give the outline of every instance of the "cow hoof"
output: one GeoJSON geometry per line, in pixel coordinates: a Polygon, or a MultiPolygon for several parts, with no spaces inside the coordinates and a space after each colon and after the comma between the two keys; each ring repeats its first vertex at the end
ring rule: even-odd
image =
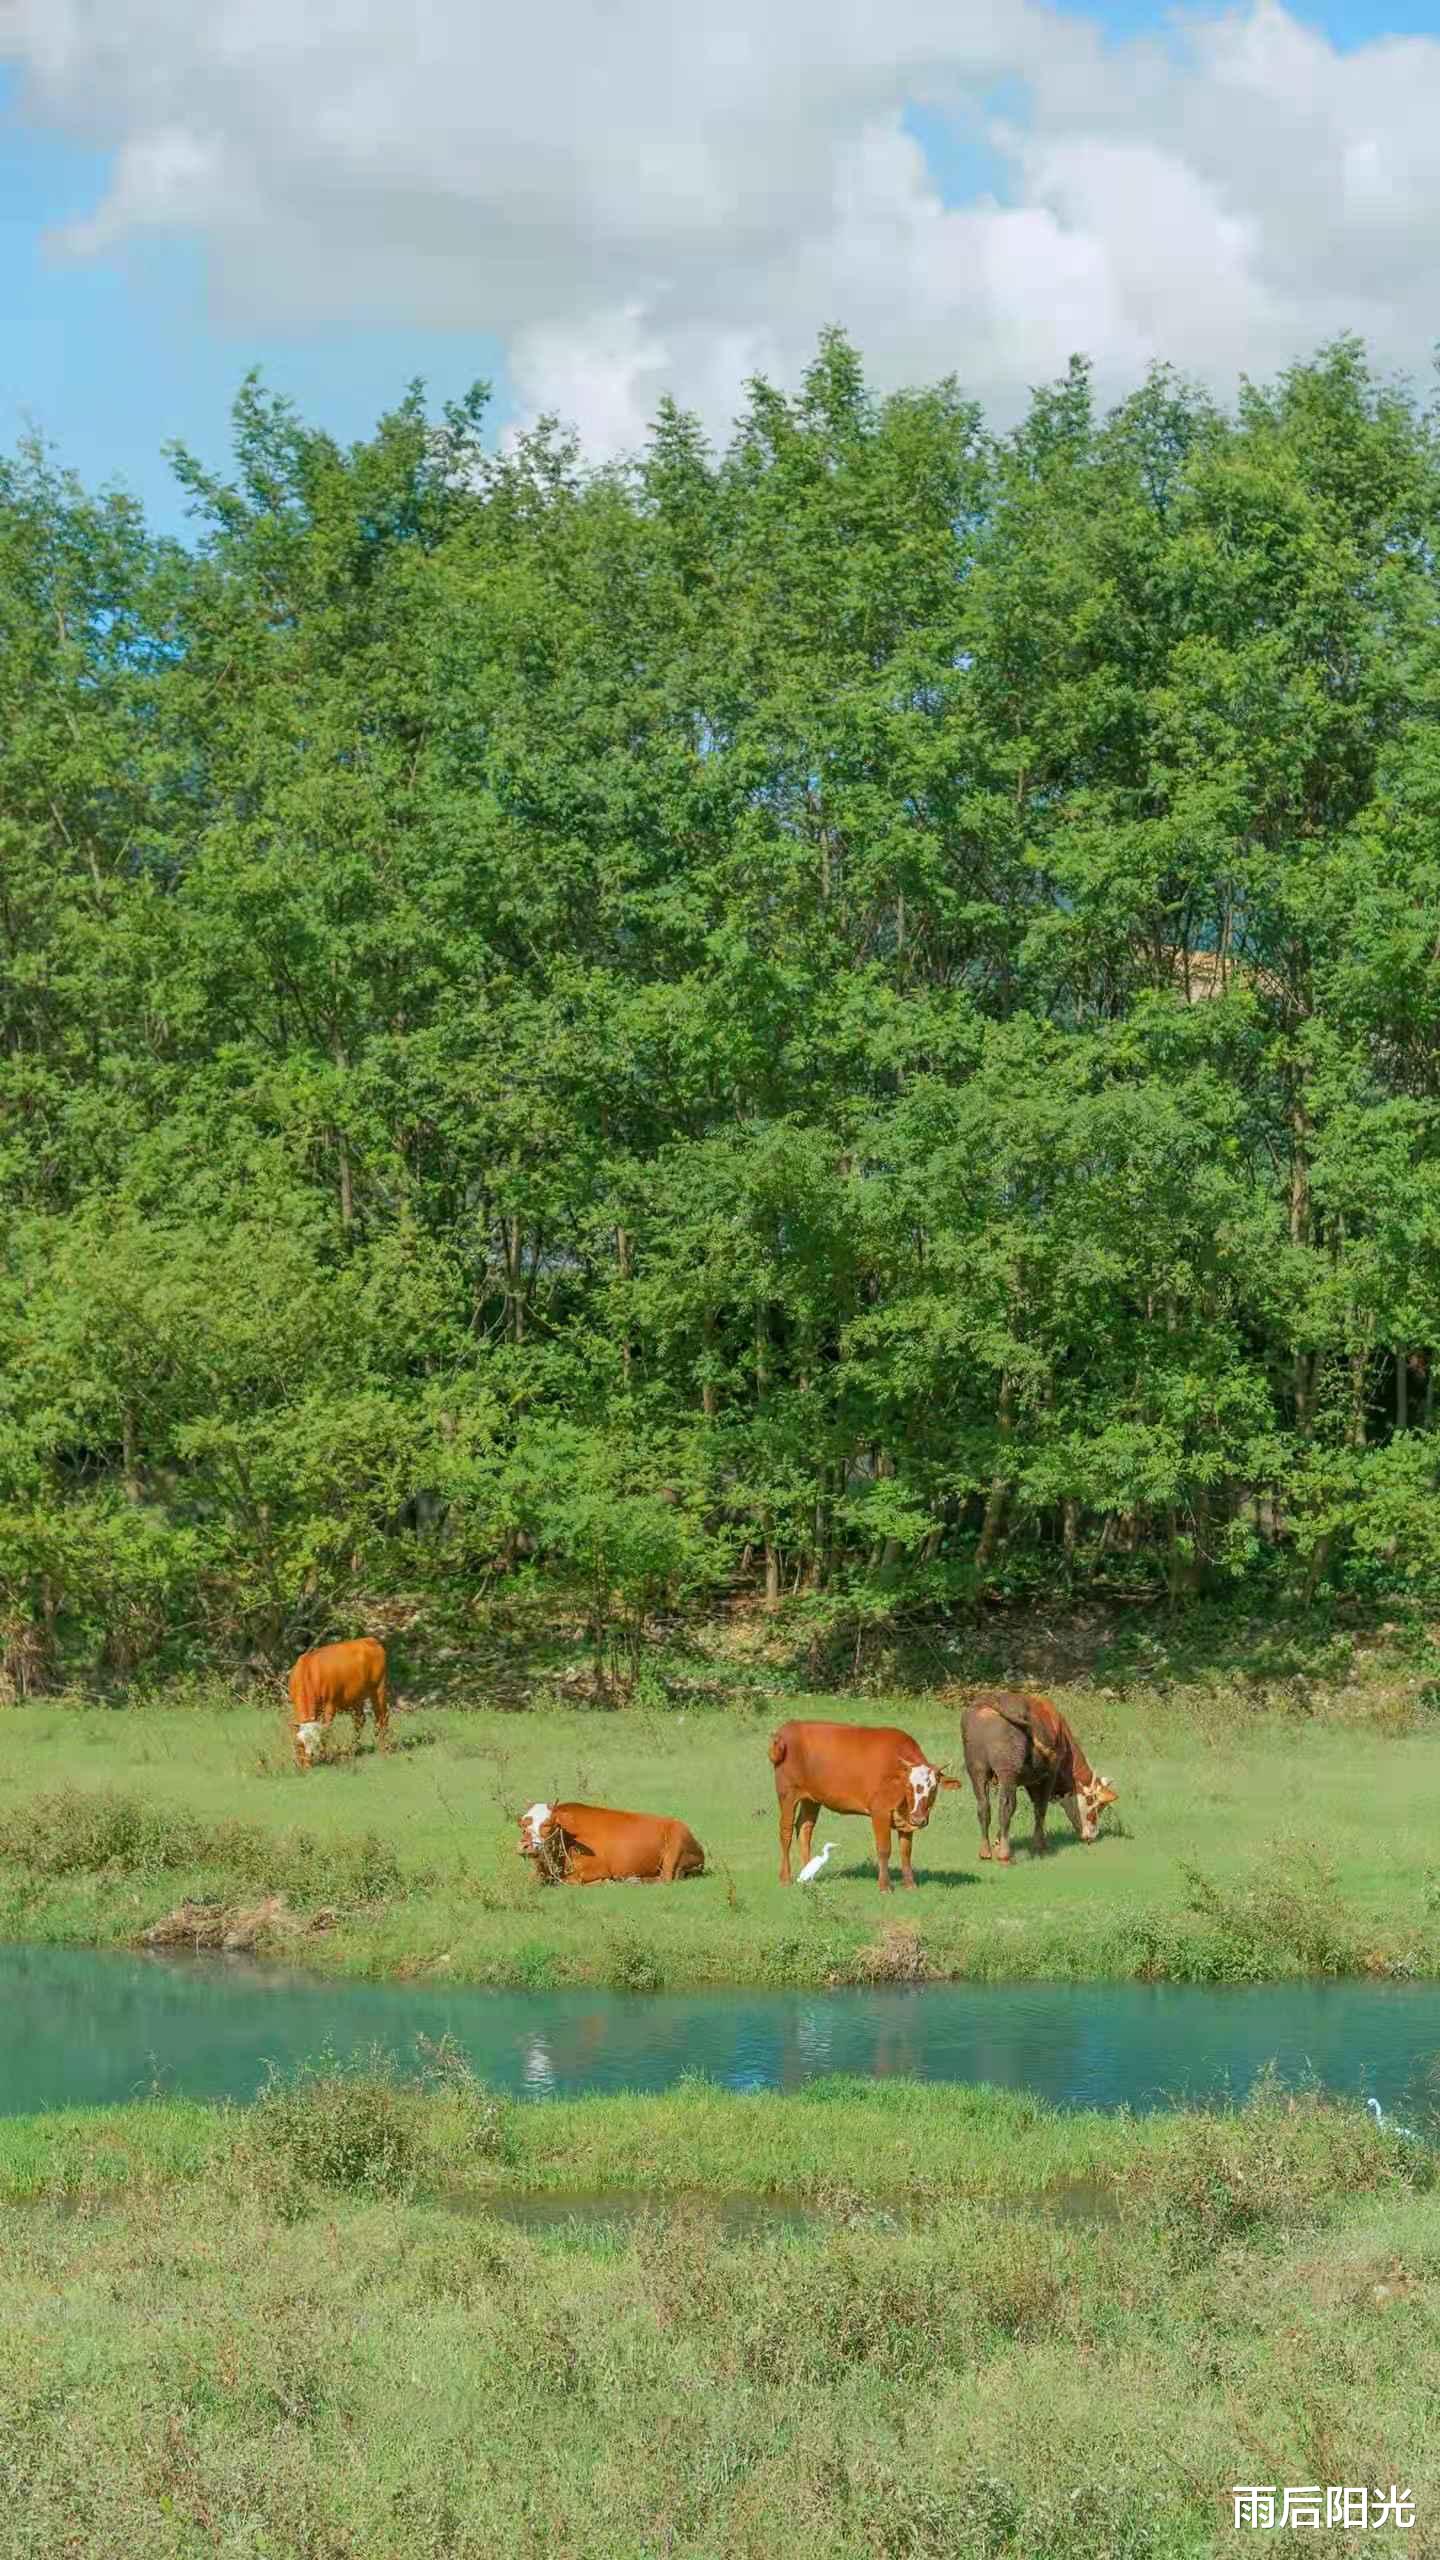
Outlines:
{"type": "Polygon", "coordinates": [[[978,1853],[980,1861],[989,1861],[992,1856],[992,1852],[988,1844],[980,1847],[978,1853]]]}
{"type": "Polygon", "coordinates": [[[1003,1865],[1011,1864],[1011,1853],[1008,1846],[1000,1846],[994,1852],[994,1859],[996,1863],[1003,1865]]]}
{"type": "Polygon", "coordinates": [[[918,1889],[918,1880],[912,1875],[908,1874],[902,1877],[902,1885],[907,1889],[918,1889]]]}

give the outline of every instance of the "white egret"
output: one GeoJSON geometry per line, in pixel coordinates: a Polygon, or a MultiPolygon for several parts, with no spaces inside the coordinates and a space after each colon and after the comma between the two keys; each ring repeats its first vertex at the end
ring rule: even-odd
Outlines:
{"type": "Polygon", "coordinates": [[[1368,2110],[1372,2113],[1378,2130],[1390,2132],[1405,2140],[1414,2141],[1420,2139],[1412,2129],[1385,2118],[1378,2100],[1372,2096],[1365,2101],[1368,2110]]]}
{"type": "Polygon", "coordinates": [[[821,1851],[809,1859],[799,1872],[797,1881],[802,1884],[809,1882],[818,1877],[836,1844],[832,1842],[824,1844],[821,1851]]]}

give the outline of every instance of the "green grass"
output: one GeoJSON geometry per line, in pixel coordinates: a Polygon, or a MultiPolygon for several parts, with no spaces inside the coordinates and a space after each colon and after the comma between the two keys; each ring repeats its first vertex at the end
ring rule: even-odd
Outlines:
{"type": "MultiPolygon", "coordinates": [[[[822,1819],[815,1838],[840,1844],[819,1889],[781,1889],[767,1735],[794,1700],[691,1711],[419,1711],[396,1720],[400,1747],[387,1758],[338,1738],[332,1764],[299,1778],[274,1711],[238,1706],[117,1710],[34,1704],[0,1716],[0,1938],[107,1945],[132,1942],[182,1902],[208,1899],[290,1959],[358,1975],[438,1974],[494,1984],[813,1984],[893,1977],[1250,1980],[1309,1972],[1440,1975],[1440,1742],[1422,1709],[1386,1697],[1320,1714],[1259,1710],[1222,1695],[1116,1697],[1060,1690],[1091,1755],[1121,1790],[1098,1844],[1082,1849],[1059,1815],[1048,1860],[1028,1857],[1029,1810],[1022,1801],[1011,1870],[979,1865],[969,1792],[945,1795],[916,1852],[923,1890],[880,1899],[864,1822],[822,1819]],[[513,1813],[535,1798],[571,1795],[686,1816],[707,1849],[707,1876],[671,1889],[541,1889],[516,1854],[513,1813]]],[[[959,1713],[953,1702],[811,1701],[813,1711],[905,1725],[940,1762],[959,1771],[959,1713]]]]}
{"type": "Polygon", "coordinates": [[[1402,2484],[1416,2495],[1416,2531],[1366,2536],[1367,2551],[1433,2553],[1440,2506],[1433,2395],[1440,2340],[1440,2201],[1431,2154],[1378,2135],[1356,2110],[1268,2096],[1228,2117],[1068,2118],[996,2093],[831,2082],[791,2098],[714,2091],[510,2108],[461,2083],[418,2097],[382,2077],[317,2075],[244,2112],[168,2104],[0,2124],[0,2311],[8,2383],[0,2405],[0,2552],[169,2560],[210,2551],[286,2560],[574,2555],[576,2560],[766,2560],[797,2547],[826,2560],[1177,2560],[1234,2548],[1232,2482],[1402,2484]],[[644,2218],[527,2230],[504,2218],[506,2196],[575,2183],[649,2191],[644,2218]],[[696,2189],[808,2196],[817,2220],[735,2237],[696,2189]],[[1046,2210],[1055,2181],[1079,2175],[1110,2197],[1110,2211],[1084,2222],[1046,2210]]]}

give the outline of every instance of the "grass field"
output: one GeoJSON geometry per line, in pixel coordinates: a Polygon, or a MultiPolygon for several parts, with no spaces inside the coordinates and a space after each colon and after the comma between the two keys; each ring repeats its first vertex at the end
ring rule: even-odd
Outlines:
{"type": "MultiPolygon", "coordinates": [[[[1414,2529],[1365,2534],[1368,2552],[1440,2550],[1435,2374],[1440,2370],[1440,2203],[1431,2154],[1380,2135],[1355,2111],[1267,2099],[1227,2118],[1069,2119],[994,2093],[828,2083],[797,2097],[735,2097],[715,2090],[507,2109],[471,2087],[420,2098],[365,2078],[285,2088],[247,2113],[167,2105],[0,2125],[0,2310],[8,2383],[0,2405],[0,2552],[152,2560],[215,2552],[300,2560],[576,2555],[576,2560],[765,2560],[796,2547],[832,2560],[1169,2560],[1234,2548],[1232,2483],[1355,2484],[1414,2493],[1414,2529]],[[574,2184],[651,2189],[645,2218],[516,2228],[507,2198],[574,2184]],[[719,2218],[718,2196],[737,2187],[808,2198],[811,2221],[736,2234],[719,2218]],[[1052,2209],[1058,2179],[1092,2181],[1084,2218],[1052,2209]]],[[[1325,2554],[1357,2546],[1337,2533],[1305,2537],[1325,2554]]]]}
{"type": "MultiPolygon", "coordinates": [[[[114,1944],[135,1940],[186,1900],[216,1905],[207,1925],[295,1960],[369,1976],[444,1971],[450,1978],[533,1986],[595,1981],[625,1987],[1025,1976],[1245,1980],[1304,1973],[1440,1974],[1440,1741],[1428,1717],[1260,1712],[1221,1700],[1116,1699],[1059,1690],[1090,1753],[1121,1791],[1097,1845],[1081,1848],[1061,1813],[1052,1819],[1053,1856],[1031,1860],[1023,1798],[1010,1871],[979,1864],[970,1794],[945,1794],[916,1850],[921,1892],[878,1896],[865,1822],[822,1820],[815,1838],[839,1843],[820,1887],[781,1889],[767,1735],[794,1699],[676,1712],[422,1710],[396,1718],[397,1749],[386,1758],[337,1736],[331,1763],[299,1778],[273,1709],[207,1706],[129,1710],[35,1704],[0,1715],[0,1938],[114,1944]],[[514,1812],[537,1797],[569,1796],[685,1815],[707,1849],[706,1877],[671,1889],[541,1889],[515,1853],[514,1812]]],[[[939,1762],[959,1770],[959,1714],[953,1703],[809,1701],[809,1711],[905,1725],[939,1762]]]]}

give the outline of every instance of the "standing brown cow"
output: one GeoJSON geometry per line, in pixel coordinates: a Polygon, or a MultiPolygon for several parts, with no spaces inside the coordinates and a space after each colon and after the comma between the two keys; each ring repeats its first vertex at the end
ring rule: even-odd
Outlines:
{"type": "Polygon", "coordinates": [[[386,1651],[377,1640],[366,1638],[306,1650],[293,1666],[288,1683],[292,1710],[296,1764],[302,1772],[310,1768],[318,1746],[338,1712],[353,1715],[357,1738],[362,1730],[366,1703],[372,1706],[378,1747],[388,1749],[389,1704],[386,1651]]]}
{"type": "Polygon", "coordinates": [[[998,1690],[977,1695],[965,1712],[962,1728],[966,1766],[976,1798],[981,1838],[980,1858],[1010,1863],[1009,1830],[1019,1787],[1030,1795],[1034,1812],[1033,1853],[1045,1854],[1044,1822],[1050,1802],[1059,1797],[1081,1841],[1090,1844],[1097,1837],[1099,1812],[1116,1800],[1116,1791],[1093,1771],[1064,1715],[1047,1699],[1035,1693],[998,1690]],[[992,1854],[990,1842],[990,1790],[998,1788],[998,1837],[992,1854]]]}
{"type": "Polygon", "coordinates": [[[792,1721],[781,1727],[769,1745],[780,1809],[781,1884],[790,1884],[790,1841],[798,1821],[802,1864],[809,1862],[814,1824],[822,1807],[837,1813],[869,1814],[873,1824],[879,1888],[890,1890],[889,1860],[892,1825],[900,1836],[901,1882],[912,1889],[917,1883],[911,1866],[913,1833],[926,1826],[938,1790],[962,1783],[929,1764],[916,1741],[899,1729],[858,1727],[838,1723],[792,1721]]]}
{"type": "Polygon", "coordinates": [[[551,1805],[542,1801],[532,1805],[520,1819],[519,1854],[531,1860],[541,1881],[586,1884],[610,1881],[672,1881],[703,1873],[705,1854],[684,1821],[571,1803],[551,1805]]]}

